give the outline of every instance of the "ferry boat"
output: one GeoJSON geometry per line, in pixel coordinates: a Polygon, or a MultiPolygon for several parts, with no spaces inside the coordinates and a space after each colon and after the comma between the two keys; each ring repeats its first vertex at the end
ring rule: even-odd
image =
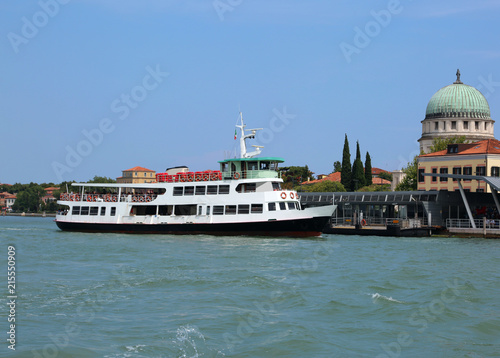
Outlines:
{"type": "Polygon", "coordinates": [[[318,207],[302,208],[297,191],[282,188],[282,180],[277,166],[285,160],[277,157],[255,157],[261,153],[262,146],[255,146],[254,152],[247,152],[246,140],[255,138],[256,132],[261,129],[247,129],[240,114],[241,123],[235,126],[240,129],[240,157],[220,161],[220,170],[214,171],[192,172],[186,167],[174,167],[156,175],[156,182],[139,184],[110,183],[72,183],[76,190],[61,194],[58,203],[66,208],[56,215],[55,222],[60,229],[67,231],[168,234],[258,235],[271,236],[319,236],[336,209],[334,204],[318,207]]]}

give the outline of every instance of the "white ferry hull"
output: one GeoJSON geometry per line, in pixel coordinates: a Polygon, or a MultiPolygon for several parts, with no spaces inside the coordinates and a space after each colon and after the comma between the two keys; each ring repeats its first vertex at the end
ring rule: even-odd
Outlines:
{"type": "Polygon", "coordinates": [[[254,236],[275,236],[304,237],[317,236],[321,235],[323,229],[327,224],[330,216],[318,217],[275,221],[255,222],[223,223],[204,223],[160,224],[122,223],[93,223],[56,221],[57,226],[62,230],[67,231],[92,232],[126,233],[137,234],[163,234],[186,235],[205,234],[223,236],[233,236],[237,235],[254,236]]]}

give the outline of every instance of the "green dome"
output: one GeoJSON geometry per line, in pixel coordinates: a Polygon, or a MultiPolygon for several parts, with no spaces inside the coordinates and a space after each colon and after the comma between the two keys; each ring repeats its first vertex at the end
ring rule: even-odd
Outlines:
{"type": "Polygon", "coordinates": [[[427,106],[425,119],[453,117],[478,118],[490,119],[490,109],[487,101],[480,91],[471,86],[463,84],[458,78],[456,82],[448,86],[442,88],[432,96],[427,106]]]}

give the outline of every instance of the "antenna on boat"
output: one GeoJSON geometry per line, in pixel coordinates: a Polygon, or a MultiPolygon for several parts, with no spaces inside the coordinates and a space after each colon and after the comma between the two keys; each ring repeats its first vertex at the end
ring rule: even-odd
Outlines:
{"type": "Polygon", "coordinates": [[[235,127],[240,128],[241,132],[240,137],[240,158],[251,158],[261,153],[261,149],[264,146],[251,145],[257,149],[253,152],[247,153],[247,149],[245,139],[254,139],[255,135],[258,130],[262,130],[264,128],[249,129],[245,129],[246,125],[244,124],[242,116],[242,112],[240,112],[240,116],[241,124],[235,127]],[[245,135],[245,131],[252,132],[245,135]]]}

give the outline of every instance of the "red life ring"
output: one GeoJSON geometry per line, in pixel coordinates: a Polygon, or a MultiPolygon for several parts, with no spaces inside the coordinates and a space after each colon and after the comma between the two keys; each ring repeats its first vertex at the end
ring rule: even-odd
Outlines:
{"type": "Polygon", "coordinates": [[[294,199],[294,194],[292,191],[290,194],[290,198],[293,199],[294,199]]]}
{"type": "Polygon", "coordinates": [[[282,199],[286,199],[286,195],[287,196],[285,192],[283,192],[282,191],[281,196],[282,199]]]}
{"type": "Polygon", "coordinates": [[[366,226],[367,223],[365,219],[362,219],[361,221],[361,225],[364,226],[366,226]]]}
{"type": "Polygon", "coordinates": [[[240,176],[239,172],[235,172],[233,176],[234,179],[237,180],[241,177],[240,176]]]}

